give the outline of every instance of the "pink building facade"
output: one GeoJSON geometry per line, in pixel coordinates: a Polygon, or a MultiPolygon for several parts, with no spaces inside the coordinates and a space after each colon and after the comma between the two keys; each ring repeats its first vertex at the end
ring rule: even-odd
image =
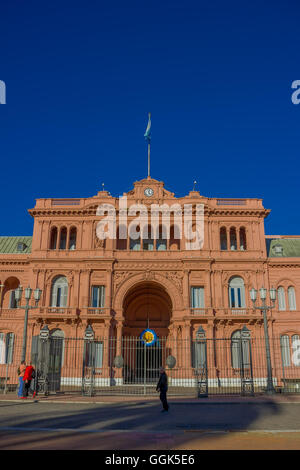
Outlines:
{"type": "MultiPolygon", "coordinates": [[[[204,242],[201,249],[188,250],[184,236],[176,239],[175,216],[171,214],[170,238],[164,238],[160,228],[156,236],[145,239],[120,239],[120,225],[116,222],[116,239],[100,240],[97,236],[97,226],[102,217],[96,214],[100,204],[111,204],[118,217],[120,200],[101,190],[94,197],[71,199],[36,199],[36,206],[28,211],[34,219],[33,235],[26,237],[0,237],[0,367],[4,367],[8,356],[13,354],[10,337],[14,337],[15,345],[22,340],[24,325],[24,310],[17,309],[13,291],[19,286],[43,289],[39,307],[29,312],[27,349],[29,358],[32,338],[38,335],[43,326],[47,325],[51,333],[66,338],[83,338],[88,324],[92,327],[96,338],[116,338],[116,355],[122,355],[122,338],[137,338],[147,326],[156,332],[157,337],[172,341],[193,341],[200,326],[204,330],[207,338],[214,339],[231,338],[246,325],[253,338],[265,338],[262,312],[254,309],[250,297],[250,288],[275,287],[278,293],[275,308],[267,312],[270,338],[278,338],[278,348],[284,347],[284,355],[293,356],[293,342],[300,337],[300,236],[265,236],[264,221],[271,211],[264,208],[262,199],[233,199],[207,198],[195,190],[181,198],[164,188],[164,183],[148,177],[134,183],[133,189],[126,193],[127,205],[144,204],[149,212],[151,204],[166,205],[191,205],[193,222],[195,217],[197,203],[204,206],[204,242]]],[[[272,358],[289,362],[289,358],[282,359],[282,351],[272,348],[272,358]]],[[[191,368],[190,359],[185,358],[185,366],[191,368]]],[[[102,350],[104,368],[107,351],[102,350]]],[[[134,217],[128,215],[128,224],[134,217]]]]}

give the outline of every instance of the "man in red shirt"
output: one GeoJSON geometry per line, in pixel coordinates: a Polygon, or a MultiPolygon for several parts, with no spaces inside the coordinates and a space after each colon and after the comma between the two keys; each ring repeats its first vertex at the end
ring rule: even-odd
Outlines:
{"type": "Polygon", "coordinates": [[[28,396],[28,391],[29,391],[32,379],[35,377],[35,370],[31,363],[31,361],[27,367],[26,366],[25,372],[23,378],[24,383],[23,392],[23,398],[27,398],[28,396]]]}

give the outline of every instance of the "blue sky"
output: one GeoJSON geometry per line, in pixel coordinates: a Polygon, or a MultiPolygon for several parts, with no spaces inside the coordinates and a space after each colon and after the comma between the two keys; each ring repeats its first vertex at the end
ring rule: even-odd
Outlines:
{"type": "Polygon", "coordinates": [[[35,206],[35,199],[42,197],[87,197],[95,195],[103,182],[112,195],[117,196],[131,189],[133,182],[147,176],[147,147],[143,136],[147,123],[147,112],[152,112],[152,151],[151,176],[165,182],[165,187],[181,197],[192,189],[194,178],[201,194],[210,197],[263,197],[265,207],[273,210],[266,221],[266,234],[300,234],[298,201],[299,197],[299,168],[300,106],[291,102],[292,82],[300,78],[299,62],[299,3],[295,1],[192,1],[164,0],[147,2],[135,1],[55,1],[49,2],[12,0],[1,4],[0,32],[1,44],[0,79],[5,81],[7,89],[7,105],[0,105],[1,205],[0,235],[31,235],[33,223],[26,209],[35,206]]]}

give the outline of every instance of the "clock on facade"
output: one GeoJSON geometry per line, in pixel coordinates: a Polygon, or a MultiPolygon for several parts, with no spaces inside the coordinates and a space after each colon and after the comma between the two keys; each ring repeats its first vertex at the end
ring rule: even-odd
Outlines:
{"type": "Polygon", "coordinates": [[[152,196],[154,193],[153,189],[151,188],[147,188],[144,190],[144,194],[148,197],[152,196]]]}

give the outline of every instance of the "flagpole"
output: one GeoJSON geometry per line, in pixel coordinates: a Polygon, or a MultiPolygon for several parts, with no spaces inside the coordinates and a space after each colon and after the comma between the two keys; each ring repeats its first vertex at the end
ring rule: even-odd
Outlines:
{"type": "Polygon", "coordinates": [[[148,178],[150,178],[150,140],[148,140],[148,178]]]}

